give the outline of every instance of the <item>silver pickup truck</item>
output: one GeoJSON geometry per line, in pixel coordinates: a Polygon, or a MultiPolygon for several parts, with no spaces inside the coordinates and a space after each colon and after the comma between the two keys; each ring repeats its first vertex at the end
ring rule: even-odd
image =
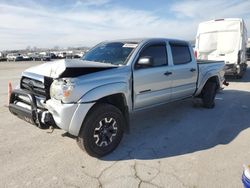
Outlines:
{"type": "Polygon", "coordinates": [[[221,88],[224,81],[224,62],[206,61],[196,62],[191,45],[184,41],[168,39],[154,39],[126,40],[109,41],[101,43],[94,47],[80,59],[66,59],[43,64],[25,70],[22,74],[20,85],[11,94],[10,99],[9,110],[15,115],[41,128],[45,128],[51,126],[56,126],[77,137],[77,142],[81,149],[85,149],[90,156],[100,157],[106,155],[115,149],[121,141],[124,132],[129,131],[129,118],[132,113],[139,110],[190,97],[197,97],[202,99],[204,107],[209,108],[214,108],[214,99],[217,91],[221,88]]]}

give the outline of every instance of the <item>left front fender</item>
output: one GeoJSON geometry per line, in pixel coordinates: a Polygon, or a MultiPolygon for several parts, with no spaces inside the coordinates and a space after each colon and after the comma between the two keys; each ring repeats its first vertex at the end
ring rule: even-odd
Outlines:
{"type": "Polygon", "coordinates": [[[122,93],[126,98],[127,100],[129,96],[129,85],[124,82],[114,82],[116,83],[111,83],[103,85],[97,87],[92,89],[83,95],[79,101],[77,102],[80,103],[86,103],[96,101],[99,99],[110,95],[122,93]]]}

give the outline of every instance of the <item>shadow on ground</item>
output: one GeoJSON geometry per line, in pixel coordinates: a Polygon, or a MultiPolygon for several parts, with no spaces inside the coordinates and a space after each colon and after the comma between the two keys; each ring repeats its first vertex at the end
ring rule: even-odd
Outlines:
{"type": "Polygon", "coordinates": [[[209,149],[221,144],[227,144],[234,140],[240,132],[250,127],[250,92],[227,90],[217,95],[216,107],[213,109],[205,109],[192,107],[192,102],[189,100],[166,105],[155,109],[137,113],[131,120],[131,128],[130,133],[123,138],[122,142],[114,152],[101,159],[104,160],[115,160],[138,159],[155,159],[181,155],[204,150],[209,149]]]}
{"type": "MultiPolygon", "coordinates": [[[[145,111],[138,112],[132,117],[130,134],[125,135],[121,143],[115,151],[101,160],[116,160],[139,159],[157,159],[181,155],[200,151],[212,148],[221,144],[227,144],[234,140],[242,131],[250,127],[250,92],[244,91],[226,89],[218,93],[216,97],[216,105],[214,109],[205,109],[201,107],[192,107],[192,100],[187,100],[165,105],[160,107],[145,111]]],[[[249,70],[241,82],[250,82],[249,70]]]]}

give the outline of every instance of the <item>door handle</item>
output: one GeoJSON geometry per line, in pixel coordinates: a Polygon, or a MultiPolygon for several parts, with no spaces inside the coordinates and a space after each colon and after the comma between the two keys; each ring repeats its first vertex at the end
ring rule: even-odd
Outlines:
{"type": "Polygon", "coordinates": [[[195,72],[197,70],[195,68],[191,68],[190,70],[191,72],[195,72]]]}
{"type": "Polygon", "coordinates": [[[163,74],[167,76],[168,76],[172,74],[173,73],[168,71],[163,74]]]}
{"type": "Polygon", "coordinates": [[[139,91],[139,93],[143,93],[150,92],[152,90],[150,89],[146,89],[148,90],[139,91]]]}

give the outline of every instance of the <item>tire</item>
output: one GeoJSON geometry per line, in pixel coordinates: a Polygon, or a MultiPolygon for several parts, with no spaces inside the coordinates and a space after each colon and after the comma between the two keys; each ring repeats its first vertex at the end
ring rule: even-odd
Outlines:
{"type": "Polygon", "coordinates": [[[125,124],[124,116],[120,110],[114,106],[109,104],[97,104],[90,112],[83,124],[81,130],[77,139],[77,143],[79,147],[87,152],[90,156],[97,157],[102,157],[112,152],[119,144],[123,136],[125,124]]]}
{"type": "Polygon", "coordinates": [[[243,74],[244,75],[246,71],[247,65],[243,64],[241,64],[240,67],[240,72],[236,74],[236,79],[240,79],[243,78],[243,74]]]}
{"type": "Polygon", "coordinates": [[[202,96],[203,106],[206,108],[214,108],[215,104],[214,100],[216,95],[217,87],[216,83],[212,82],[207,82],[204,87],[203,89],[202,96]]]}
{"type": "Polygon", "coordinates": [[[241,74],[237,74],[236,77],[236,79],[242,79],[243,75],[241,74]]]}

